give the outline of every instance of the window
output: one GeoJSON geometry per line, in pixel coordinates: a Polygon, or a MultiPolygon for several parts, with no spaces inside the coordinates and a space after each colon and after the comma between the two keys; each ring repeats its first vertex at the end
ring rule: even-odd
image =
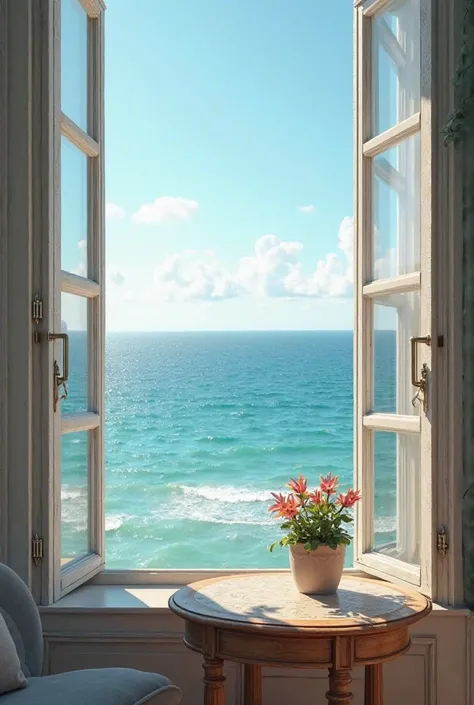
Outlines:
{"type": "Polygon", "coordinates": [[[356,334],[356,396],[355,401],[356,473],[365,500],[358,509],[358,532],[356,542],[356,565],[383,577],[394,577],[429,592],[431,588],[432,528],[431,502],[426,500],[431,488],[431,433],[429,384],[424,378],[431,366],[430,214],[429,167],[422,158],[430,139],[430,104],[422,98],[429,94],[429,67],[424,65],[426,35],[420,33],[421,0],[396,0],[392,2],[367,3],[356,11],[357,35],[357,103],[356,334]],[[386,526],[383,535],[377,534],[377,526],[386,526]],[[394,525],[389,525],[389,517],[395,517],[394,525]],[[386,393],[388,379],[392,388],[386,393]],[[428,83],[420,84],[421,75],[428,83]]]}
{"type": "MultiPolygon", "coordinates": [[[[454,444],[452,396],[446,391],[455,369],[448,305],[440,304],[439,294],[432,285],[433,278],[448,291],[452,290],[453,264],[449,238],[439,235],[434,218],[433,194],[444,200],[443,181],[432,185],[432,150],[437,149],[439,126],[433,118],[430,22],[431,4],[426,0],[356,2],[356,99],[355,326],[355,462],[357,482],[365,497],[358,510],[353,563],[367,573],[404,582],[439,597],[455,594],[459,554],[453,530],[454,557],[445,562],[436,552],[436,533],[443,524],[450,530],[456,527],[452,507],[456,492],[455,468],[444,463],[454,444]],[[450,430],[446,432],[443,413],[449,417],[450,430]],[[439,252],[444,252],[449,265],[445,267],[439,252]]],[[[40,600],[50,603],[104,569],[104,558],[104,277],[103,98],[103,7],[99,0],[53,0],[47,35],[39,33],[45,47],[42,73],[52,90],[40,92],[50,118],[37,126],[43,136],[40,146],[48,155],[44,184],[38,184],[42,226],[36,236],[42,244],[31,265],[33,287],[38,286],[44,314],[36,330],[43,345],[32,342],[33,432],[30,439],[33,474],[31,528],[43,538],[44,559],[33,579],[41,581],[40,600]]],[[[100,579],[124,580],[123,574],[109,577],[104,572],[100,579]]],[[[154,574],[148,580],[170,580],[154,574]]]]}
{"type": "Polygon", "coordinates": [[[76,0],[55,0],[53,21],[59,28],[59,40],[54,49],[55,73],[61,78],[55,85],[53,112],[55,124],[53,139],[54,220],[52,227],[48,314],[50,343],[46,363],[52,391],[47,397],[48,415],[53,429],[49,465],[53,504],[47,556],[51,563],[53,588],[52,597],[56,599],[100,570],[104,563],[103,475],[104,321],[104,250],[103,167],[102,163],[103,123],[102,8],[100,2],[76,0]]]}

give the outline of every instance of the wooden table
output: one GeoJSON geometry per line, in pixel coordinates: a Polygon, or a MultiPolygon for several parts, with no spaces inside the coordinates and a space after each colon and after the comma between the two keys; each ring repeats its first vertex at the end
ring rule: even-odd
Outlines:
{"type": "Polygon", "coordinates": [[[351,669],[355,666],[365,666],[365,705],[383,705],[382,664],[403,654],[410,646],[409,626],[430,613],[431,604],[427,597],[389,583],[356,577],[344,577],[336,596],[305,596],[296,591],[289,573],[244,574],[205,580],[180,589],[170,599],[170,609],[185,620],[185,645],[204,656],[204,705],[225,705],[223,665],[225,660],[244,664],[244,705],[262,705],[261,666],[329,668],[329,689],[326,696],[331,705],[346,705],[351,702],[351,669]]]}

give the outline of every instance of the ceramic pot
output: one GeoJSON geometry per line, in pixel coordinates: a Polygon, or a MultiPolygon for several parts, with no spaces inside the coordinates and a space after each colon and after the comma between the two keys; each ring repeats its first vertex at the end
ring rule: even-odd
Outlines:
{"type": "Polygon", "coordinates": [[[304,594],[313,594],[326,595],[333,594],[337,591],[342,575],[345,557],[345,545],[341,544],[335,550],[326,545],[320,545],[316,550],[306,551],[303,544],[289,545],[290,563],[292,575],[298,591],[304,594]]]}

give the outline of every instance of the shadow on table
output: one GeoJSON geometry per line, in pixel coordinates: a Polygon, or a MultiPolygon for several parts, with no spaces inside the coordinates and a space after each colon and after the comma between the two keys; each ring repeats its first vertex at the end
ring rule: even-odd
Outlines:
{"type": "Polygon", "coordinates": [[[411,603],[409,595],[374,595],[368,592],[340,588],[335,595],[303,595],[296,592],[294,616],[290,619],[285,619],[281,612],[281,605],[272,605],[273,595],[269,593],[268,601],[240,606],[234,610],[224,607],[217,601],[195,590],[190,585],[190,598],[199,605],[199,611],[204,615],[228,621],[259,623],[270,626],[309,627],[301,622],[315,621],[315,628],[320,620],[351,620],[360,625],[374,626],[387,620],[407,617],[419,611],[411,603]]]}

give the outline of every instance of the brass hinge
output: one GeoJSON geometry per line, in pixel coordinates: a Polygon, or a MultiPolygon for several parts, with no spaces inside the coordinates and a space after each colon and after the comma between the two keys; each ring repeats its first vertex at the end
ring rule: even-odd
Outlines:
{"type": "MultiPolygon", "coordinates": [[[[39,323],[43,318],[43,301],[40,299],[38,294],[36,294],[32,302],[32,320],[37,327],[39,323]]],[[[38,343],[40,338],[37,330],[35,330],[34,335],[34,342],[38,343]]]]}
{"type": "Polygon", "coordinates": [[[442,526],[437,535],[437,551],[443,559],[446,555],[449,549],[448,537],[447,532],[444,526],[442,526]]]}
{"type": "Polygon", "coordinates": [[[43,544],[43,539],[39,537],[37,533],[35,533],[32,540],[32,559],[36,566],[38,566],[39,562],[43,559],[44,555],[43,544]]]}

